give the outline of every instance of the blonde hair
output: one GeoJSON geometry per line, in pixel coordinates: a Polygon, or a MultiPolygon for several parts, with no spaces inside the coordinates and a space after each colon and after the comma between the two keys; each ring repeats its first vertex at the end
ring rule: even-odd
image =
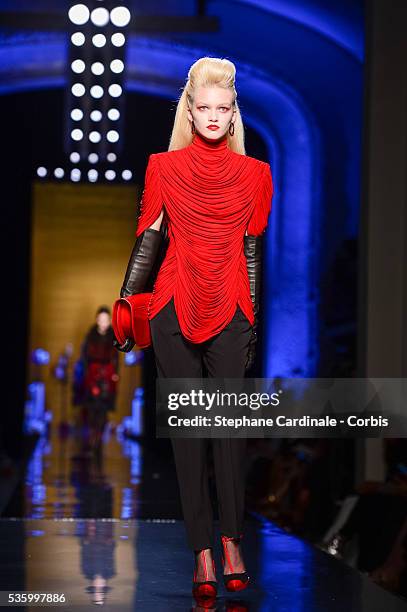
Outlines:
{"type": "Polygon", "coordinates": [[[210,57],[202,57],[192,64],[188,72],[188,77],[177,105],[173,128],[168,149],[169,151],[183,148],[191,144],[193,137],[190,124],[187,113],[188,107],[192,105],[194,92],[199,87],[217,86],[232,90],[234,95],[233,104],[236,110],[234,124],[234,133],[232,137],[227,131],[227,139],[229,148],[234,151],[245,156],[244,135],[244,129],[240,111],[237,101],[237,93],[235,87],[235,78],[236,70],[235,66],[230,60],[210,57]]]}

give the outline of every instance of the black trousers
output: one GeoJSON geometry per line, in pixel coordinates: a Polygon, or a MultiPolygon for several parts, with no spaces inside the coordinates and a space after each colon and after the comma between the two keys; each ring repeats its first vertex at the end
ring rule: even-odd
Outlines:
{"type": "MultiPolygon", "coordinates": [[[[208,445],[212,443],[219,516],[220,532],[230,537],[237,537],[242,534],[244,514],[245,482],[245,462],[246,438],[202,438],[172,438],[172,444],[188,543],[192,550],[196,550],[213,547],[213,519],[208,480],[208,445]]],[[[217,335],[202,343],[191,343],[181,334],[173,299],[150,321],[150,329],[158,376],[165,378],[202,378],[204,364],[209,377],[220,378],[245,378],[245,366],[252,327],[238,305],[231,322],[217,335]]]]}

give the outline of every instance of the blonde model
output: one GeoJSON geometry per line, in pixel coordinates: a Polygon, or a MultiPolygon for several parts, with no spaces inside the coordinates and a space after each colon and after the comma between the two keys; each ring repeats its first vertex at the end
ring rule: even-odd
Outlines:
{"type": "MultiPolygon", "coordinates": [[[[201,377],[203,363],[210,377],[243,378],[254,361],[259,305],[262,235],[267,226],[273,191],[272,177],[269,164],[245,155],[244,129],[237,101],[234,64],[226,59],[203,57],[192,65],[178,105],[168,151],[150,155],[148,163],[135,242],[121,291],[121,297],[143,292],[162,240],[168,239],[167,250],[156,279],[148,311],[153,348],[159,377],[201,377]]],[[[212,442],[219,512],[224,582],[227,589],[233,591],[244,589],[249,583],[240,545],[243,532],[244,502],[244,465],[246,438],[223,439],[172,438],[172,443],[188,542],[195,555],[193,591],[196,598],[215,598],[217,593],[216,567],[213,557],[213,522],[208,483],[207,458],[208,445],[212,442]]],[[[129,351],[135,342],[128,338],[123,345],[115,344],[119,350],[129,351]]]]}

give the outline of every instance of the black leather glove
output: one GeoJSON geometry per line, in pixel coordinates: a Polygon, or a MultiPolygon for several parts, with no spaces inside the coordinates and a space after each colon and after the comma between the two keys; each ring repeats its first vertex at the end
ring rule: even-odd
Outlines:
{"type": "Polygon", "coordinates": [[[261,274],[262,256],[262,249],[263,235],[256,236],[244,235],[244,251],[247,262],[247,266],[250,288],[250,292],[254,313],[254,322],[252,330],[252,334],[249,343],[248,355],[245,367],[246,371],[250,369],[253,365],[256,353],[257,334],[260,297],[261,274]]]}
{"type": "MultiPolygon", "coordinates": [[[[163,231],[149,228],[140,234],[137,238],[130,257],[122,286],[120,292],[120,297],[126,297],[143,292],[158,253],[163,237],[163,231]]],[[[113,341],[113,345],[118,351],[127,352],[131,351],[135,344],[133,339],[127,338],[121,346],[116,337],[113,341]]]]}
{"type": "Polygon", "coordinates": [[[150,274],[162,240],[162,231],[148,228],[137,238],[131,254],[120,293],[120,297],[126,297],[143,292],[150,274]]]}
{"type": "Polygon", "coordinates": [[[134,348],[135,344],[134,340],[130,338],[126,338],[125,342],[121,345],[120,344],[118,340],[114,337],[113,344],[113,345],[118,351],[125,352],[129,352],[134,348]]]}

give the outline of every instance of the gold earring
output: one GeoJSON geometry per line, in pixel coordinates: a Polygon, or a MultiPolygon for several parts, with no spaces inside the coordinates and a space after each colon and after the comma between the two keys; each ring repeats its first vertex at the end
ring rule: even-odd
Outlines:
{"type": "Polygon", "coordinates": [[[231,122],[229,126],[229,133],[232,137],[234,134],[235,129],[234,125],[234,122],[231,122]],[[232,132],[231,130],[232,127],[232,132]]]}

